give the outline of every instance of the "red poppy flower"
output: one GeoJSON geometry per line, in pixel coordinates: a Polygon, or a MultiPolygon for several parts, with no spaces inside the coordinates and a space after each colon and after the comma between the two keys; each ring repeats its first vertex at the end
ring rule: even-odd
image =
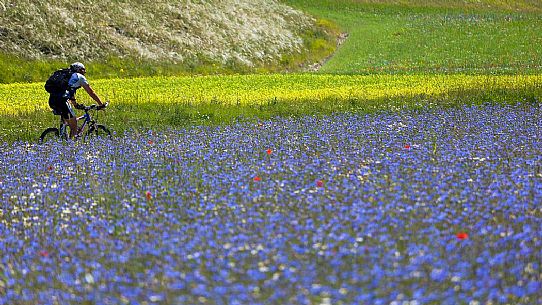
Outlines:
{"type": "Polygon", "coordinates": [[[317,187],[323,187],[324,186],[324,182],[321,180],[317,180],[316,183],[317,187]]]}
{"type": "Polygon", "coordinates": [[[42,257],[48,257],[49,255],[48,251],[44,250],[42,250],[38,252],[38,255],[42,257]]]}
{"type": "Polygon", "coordinates": [[[149,140],[148,143],[150,145],[154,144],[155,143],[151,140],[149,140]]]}
{"type": "Polygon", "coordinates": [[[466,239],[468,238],[468,234],[465,232],[460,232],[456,234],[456,237],[460,240],[466,239]]]}
{"type": "Polygon", "coordinates": [[[272,152],[272,150],[271,149],[267,149],[267,151],[266,151],[269,156],[272,152]]]}
{"type": "Polygon", "coordinates": [[[53,166],[49,165],[47,169],[50,171],[53,170],[53,166]]]}
{"type": "Polygon", "coordinates": [[[148,191],[145,193],[146,197],[147,200],[151,200],[152,199],[152,195],[150,191],[148,191]]]}
{"type": "Polygon", "coordinates": [[[257,182],[262,180],[261,179],[259,176],[258,176],[256,176],[252,179],[257,182]]]}
{"type": "Polygon", "coordinates": [[[406,149],[410,149],[411,148],[410,144],[405,144],[407,145],[404,145],[405,150],[406,149]]]}

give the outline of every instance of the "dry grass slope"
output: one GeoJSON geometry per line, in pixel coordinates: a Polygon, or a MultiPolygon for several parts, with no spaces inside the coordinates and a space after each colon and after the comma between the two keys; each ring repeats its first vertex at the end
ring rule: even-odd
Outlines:
{"type": "Polygon", "coordinates": [[[308,16],[274,0],[217,0],[209,1],[187,0],[97,0],[93,1],[75,0],[52,0],[48,1],[26,0],[0,0],[0,51],[33,59],[61,59],[98,60],[113,56],[180,63],[202,58],[223,64],[240,64],[248,66],[279,60],[282,54],[301,52],[304,40],[298,34],[315,22],[308,16]]]}

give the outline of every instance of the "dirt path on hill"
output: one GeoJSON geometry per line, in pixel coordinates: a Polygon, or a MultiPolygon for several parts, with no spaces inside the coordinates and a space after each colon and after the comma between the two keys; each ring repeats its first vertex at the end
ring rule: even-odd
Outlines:
{"type": "Polygon", "coordinates": [[[334,53],[325,58],[321,61],[310,65],[305,69],[305,71],[310,72],[318,72],[324,64],[328,62],[335,54],[336,52],[340,47],[347,39],[349,35],[349,34],[345,32],[340,34],[337,39],[337,47],[334,53]]]}

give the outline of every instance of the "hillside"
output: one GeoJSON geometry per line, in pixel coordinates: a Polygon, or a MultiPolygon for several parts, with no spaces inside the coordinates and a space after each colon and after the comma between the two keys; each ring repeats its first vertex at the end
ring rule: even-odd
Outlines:
{"type": "Polygon", "coordinates": [[[503,0],[263,0],[161,0],[157,1],[97,0],[58,0],[45,2],[34,0],[0,0],[0,83],[23,82],[43,82],[51,71],[76,60],[90,64],[89,75],[93,78],[118,78],[162,75],[302,71],[318,67],[322,73],[354,74],[391,73],[497,73],[502,74],[535,73],[542,68],[542,50],[538,47],[542,39],[542,1],[528,0],[509,1],[503,0]],[[347,39],[336,53],[336,39],[342,31],[347,39]],[[322,62],[322,58],[328,58],[325,65],[313,64],[322,62]]]}
{"type": "Polygon", "coordinates": [[[315,19],[286,5],[273,0],[243,0],[185,1],[165,0],[157,1],[145,0],[137,1],[115,0],[76,1],[68,0],[47,1],[27,0],[8,1],[2,0],[0,4],[0,54],[10,61],[20,59],[35,62],[56,60],[59,64],[75,60],[84,61],[109,62],[121,69],[126,60],[131,66],[145,65],[152,66],[156,63],[165,67],[172,64],[180,65],[185,70],[196,69],[200,66],[215,66],[229,68],[249,68],[278,65],[285,66],[303,56],[315,34],[315,19]]]}

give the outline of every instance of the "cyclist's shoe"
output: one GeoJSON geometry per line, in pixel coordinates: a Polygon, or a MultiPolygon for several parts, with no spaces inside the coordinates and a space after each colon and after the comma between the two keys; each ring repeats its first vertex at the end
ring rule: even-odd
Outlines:
{"type": "Polygon", "coordinates": [[[98,110],[99,110],[103,109],[107,107],[107,104],[101,104],[103,105],[99,105],[95,108],[98,110]]]}
{"type": "Polygon", "coordinates": [[[82,129],[80,128],[78,128],[78,132],[77,133],[73,138],[72,140],[75,141],[77,141],[81,139],[83,135],[82,129]]]}

